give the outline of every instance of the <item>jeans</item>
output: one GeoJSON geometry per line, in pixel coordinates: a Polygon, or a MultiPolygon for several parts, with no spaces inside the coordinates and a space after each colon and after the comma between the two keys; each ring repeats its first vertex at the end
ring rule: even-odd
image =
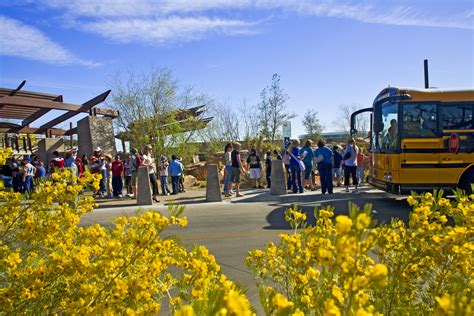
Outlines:
{"type": "Polygon", "coordinates": [[[285,168],[287,175],[287,189],[290,190],[292,185],[291,176],[291,169],[289,164],[285,164],[285,168]]]}
{"type": "Polygon", "coordinates": [[[225,171],[226,175],[224,181],[224,192],[227,192],[228,189],[230,189],[229,186],[231,183],[231,178],[232,166],[230,165],[226,165],[225,167],[225,171]]]}
{"type": "Polygon", "coordinates": [[[123,181],[121,176],[112,176],[112,180],[113,194],[114,197],[119,197],[117,196],[122,195],[123,185],[123,181]]]}
{"type": "Polygon", "coordinates": [[[22,193],[29,192],[33,190],[33,176],[26,176],[25,180],[22,184],[22,193]]]}
{"type": "Polygon", "coordinates": [[[152,192],[153,196],[155,196],[159,194],[158,186],[156,177],[155,173],[150,173],[149,175],[150,181],[152,188],[152,192]]]}
{"type": "Polygon", "coordinates": [[[174,194],[178,194],[180,190],[179,184],[180,180],[180,176],[171,176],[172,186],[172,193],[174,194]]]}
{"type": "Polygon", "coordinates": [[[357,170],[356,173],[358,181],[358,183],[363,184],[364,182],[364,166],[357,166],[357,170]]]}
{"type": "Polygon", "coordinates": [[[294,193],[297,193],[298,191],[301,193],[303,193],[302,179],[302,173],[300,167],[297,165],[292,165],[291,167],[290,165],[291,173],[291,179],[292,189],[294,193]]]}
{"type": "Polygon", "coordinates": [[[106,193],[107,189],[106,187],[107,181],[107,171],[108,170],[104,169],[100,171],[102,176],[102,179],[100,180],[99,191],[103,193],[106,193]]]}
{"type": "Polygon", "coordinates": [[[349,186],[349,179],[352,175],[352,181],[353,185],[357,186],[358,184],[356,173],[357,166],[348,166],[346,165],[344,169],[344,184],[345,186],[349,186]]]}
{"type": "Polygon", "coordinates": [[[171,193],[168,184],[168,176],[160,176],[160,180],[162,192],[163,195],[166,195],[167,193],[171,193]]]}
{"type": "Polygon", "coordinates": [[[320,177],[321,186],[322,194],[325,194],[327,191],[329,194],[333,194],[333,189],[332,168],[332,164],[323,162],[318,164],[318,169],[320,177]]]}
{"type": "Polygon", "coordinates": [[[266,178],[267,184],[267,188],[271,188],[271,169],[269,170],[268,168],[266,171],[266,178]]]}

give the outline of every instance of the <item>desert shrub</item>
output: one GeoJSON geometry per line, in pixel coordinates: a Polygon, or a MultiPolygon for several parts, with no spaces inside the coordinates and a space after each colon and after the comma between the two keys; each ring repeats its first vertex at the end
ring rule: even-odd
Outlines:
{"type": "Polygon", "coordinates": [[[304,228],[307,216],[295,207],[286,211],[286,218],[295,230],[293,234],[280,234],[280,244],[269,243],[264,250],[251,250],[246,263],[252,268],[260,290],[260,297],[265,313],[273,315],[367,315],[371,314],[420,315],[432,314],[449,315],[472,315],[474,308],[473,294],[474,206],[474,195],[468,197],[457,191],[455,200],[445,199],[440,192],[434,194],[428,193],[421,195],[412,194],[407,200],[413,207],[408,225],[397,219],[389,225],[376,226],[371,217],[370,205],[361,210],[352,203],[348,216],[342,215],[335,217],[331,208],[315,211],[316,226],[304,228]],[[448,218],[453,218],[453,224],[448,224],[448,218]]]}

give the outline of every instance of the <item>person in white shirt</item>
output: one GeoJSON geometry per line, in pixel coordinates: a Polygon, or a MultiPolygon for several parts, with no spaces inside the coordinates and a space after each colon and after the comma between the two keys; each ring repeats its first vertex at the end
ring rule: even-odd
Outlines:
{"type": "Polygon", "coordinates": [[[23,168],[22,189],[22,193],[28,193],[32,191],[33,189],[33,180],[36,172],[36,168],[31,164],[31,160],[29,157],[25,157],[22,162],[23,168]]]}
{"type": "Polygon", "coordinates": [[[157,181],[154,164],[154,158],[152,157],[153,153],[153,150],[151,145],[146,145],[143,150],[142,161],[142,165],[147,167],[152,188],[153,200],[153,201],[158,202],[159,202],[158,198],[157,197],[159,194],[157,181]]]}

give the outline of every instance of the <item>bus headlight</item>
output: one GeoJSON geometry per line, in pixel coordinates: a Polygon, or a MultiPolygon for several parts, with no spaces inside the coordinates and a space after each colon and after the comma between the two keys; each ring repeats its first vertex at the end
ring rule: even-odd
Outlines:
{"type": "Polygon", "coordinates": [[[390,181],[391,182],[393,178],[391,173],[385,173],[384,175],[384,179],[387,181],[390,181]]]}

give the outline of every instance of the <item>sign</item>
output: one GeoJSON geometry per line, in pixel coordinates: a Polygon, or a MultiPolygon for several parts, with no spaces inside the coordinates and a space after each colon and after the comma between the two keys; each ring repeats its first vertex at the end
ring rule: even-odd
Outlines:
{"type": "Polygon", "coordinates": [[[282,134],[283,138],[291,138],[291,122],[289,121],[287,121],[283,123],[282,130],[282,134]]]}
{"type": "Polygon", "coordinates": [[[459,151],[459,138],[458,134],[454,133],[450,135],[449,142],[449,147],[450,153],[455,154],[457,154],[459,151]]]}

